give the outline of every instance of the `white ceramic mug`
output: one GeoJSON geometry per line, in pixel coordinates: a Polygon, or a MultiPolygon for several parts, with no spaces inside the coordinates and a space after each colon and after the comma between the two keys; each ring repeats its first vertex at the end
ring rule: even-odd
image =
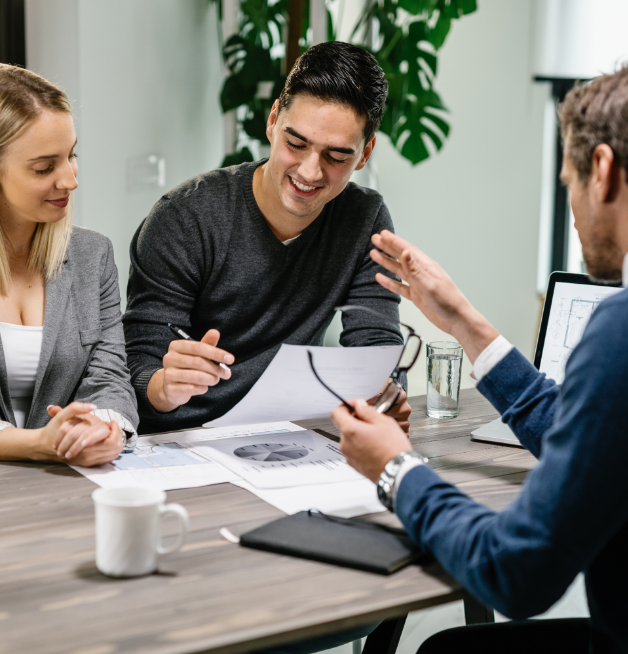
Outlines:
{"type": "Polygon", "coordinates": [[[157,569],[159,556],[173,552],[181,547],[185,540],[189,527],[188,512],[180,504],[165,504],[166,495],[164,491],[138,487],[109,489],[101,488],[91,494],[95,505],[96,523],[96,565],[101,572],[107,575],[117,577],[131,577],[149,574],[157,569]],[[166,513],[175,513],[179,519],[181,531],[176,541],[172,546],[165,548],[161,545],[160,516],[166,513]]]}

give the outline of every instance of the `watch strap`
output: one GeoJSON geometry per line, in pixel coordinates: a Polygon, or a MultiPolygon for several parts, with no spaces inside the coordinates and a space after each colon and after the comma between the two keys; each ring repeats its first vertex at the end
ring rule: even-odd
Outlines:
{"type": "Polygon", "coordinates": [[[421,465],[427,462],[427,459],[420,454],[414,451],[408,451],[401,453],[387,464],[381,474],[377,484],[378,499],[389,511],[393,512],[399,473],[402,467],[406,467],[404,464],[408,461],[416,462],[415,465],[421,465]]]}

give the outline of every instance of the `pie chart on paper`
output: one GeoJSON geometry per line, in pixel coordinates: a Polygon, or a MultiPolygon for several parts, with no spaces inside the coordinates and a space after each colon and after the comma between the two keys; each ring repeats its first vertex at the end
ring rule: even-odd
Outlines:
{"type": "Polygon", "coordinates": [[[260,462],[289,462],[304,458],[309,454],[309,450],[302,446],[285,443],[261,443],[259,444],[247,445],[234,450],[234,455],[240,458],[260,462]]]}

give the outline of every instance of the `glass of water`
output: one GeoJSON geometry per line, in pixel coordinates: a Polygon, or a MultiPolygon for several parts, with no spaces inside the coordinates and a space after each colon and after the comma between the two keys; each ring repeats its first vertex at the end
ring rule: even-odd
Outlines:
{"type": "Polygon", "coordinates": [[[459,343],[441,341],[427,344],[426,360],[427,364],[427,415],[434,418],[452,418],[458,416],[458,406],[463,350],[459,343]]]}

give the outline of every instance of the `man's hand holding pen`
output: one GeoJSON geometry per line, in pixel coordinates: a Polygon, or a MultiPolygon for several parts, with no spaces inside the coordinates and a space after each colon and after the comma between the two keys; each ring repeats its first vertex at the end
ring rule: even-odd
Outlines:
{"type": "Polygon", "coordinates": [[[178,328],[171,326],[171,330],[181,338],[171,341],[167,354],[163,357],[163,368],[153,375],[148,386],[148,399],[156,410],[162,412],[169,412],[188,402],[192,396],[201,395],[207,392],[209,388],[231,377],[231,371],[227,366],[233,364],[235,360],[233,355],[217,347],[221,334],[215,329],[209,330],[200,341],[195,341],[178,328]]]}

